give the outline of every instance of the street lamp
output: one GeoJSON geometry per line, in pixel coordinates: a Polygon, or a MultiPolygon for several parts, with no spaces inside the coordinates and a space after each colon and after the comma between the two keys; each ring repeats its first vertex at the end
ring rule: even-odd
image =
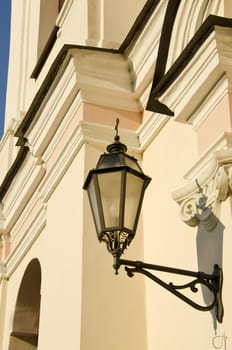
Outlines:
{"type": "Polygon", "coordinates": [[[118,134],[118,128],[119,120],[117,119],[115,128],[116,132],[113,143],[107,147],[107,153],[102,154],[99,159],[96,168],[90,171],[85,181],[83,188],[87,190],[98,238],[100,242],[105,241],[108,251],[113,255],[114,261],[113,266],[117,274],[121,265],[124,265],[129,277],[132,277],[136,272],[145,275],[196,309],[203,311],[209,311],[215,307],[217,320],[222,323],[223,315],[223,307],[221,295],[222,287],[222,270],[218,265],[214,265],[214,270],[212,274],[207,274],[203,272],[196,272],[169,267],[122,259],[121,256],[134,238],[136,231],[145,191],[152,178],[145,175],[135,158],[127,154],[127,147],[120,142],[120,138],[118,134]],[[197,284],[204,285],[210,292],[212,296],[211,301],[206,305],[200,305],[179,291],[188,288],[195,293],[198,291],[197,284]],[[166,283],[147,270],[152,270],[193,277],[193,280],[183,285],[175,285],[172,283],[166,283]]]}

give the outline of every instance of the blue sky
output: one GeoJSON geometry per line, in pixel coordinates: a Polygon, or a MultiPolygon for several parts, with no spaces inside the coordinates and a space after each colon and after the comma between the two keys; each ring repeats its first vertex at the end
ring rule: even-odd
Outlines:
{"type": "Polygon", "coordinates": [[[10,18],[11,0],[0,0],[0,138],[2,137],[4,126],[5,101],[6,95],[6,88],[7,76],[8,66],[9,48],[10,18]]]}

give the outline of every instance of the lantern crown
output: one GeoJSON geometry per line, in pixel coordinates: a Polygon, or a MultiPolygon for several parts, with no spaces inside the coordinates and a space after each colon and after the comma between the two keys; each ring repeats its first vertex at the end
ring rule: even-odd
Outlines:
{"type": "Polygon", "coordinates": [[[111,144],[107,146],[107,151],[110,153],[127,152],[127,146],[124,144],[120,142],[120,137],[118,133],[118,130],[119,120],[117,117],[116,121],[115,130],[114,142],[111,144]]]}

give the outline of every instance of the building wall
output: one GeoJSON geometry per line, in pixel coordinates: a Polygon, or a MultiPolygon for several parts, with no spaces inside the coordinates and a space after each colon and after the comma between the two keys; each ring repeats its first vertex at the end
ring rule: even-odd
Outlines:
{"type": "MultiPolygon", "coordinates": [[[[116,7],[113,1],[94,1],[66,0],[54,23],[57,28],[54,43],[38,57],[40,41],[41,28],[46,7],[45,1],[15,0],[12,4],[12,24],[5,132],[0,145],[0,235],[0,349],[46,349],[50,347],[58,349],[161,349],[229,349],[232,345],[230,288],[232,284],[230,251],[232,142],[231,135],[231,21],[224,18],[231,15],[230,1],[211,1],[189,2],[181,1],[174,22],[169,46],[160,36],[169,1],[118,1],[116,7]],[[153,178],[146,192],[143,209],[135,239],[124,255],[125,258],[196,271],[212,272],[215,262],[224,268],[223,296],[225,315],[222,323],[217,322],[214,310],[202,313],[192,308],[141,275],[129,279],[122,266],[117,277],[112,268],[113,261],[104,244],[98,244],[87,196],[82,187],[89,170],[95,167],[98,157],[113,140],[116,116],[120,118],[119,132],[122,140],[128,147],[128,153],[139,159],[145,173],[153,178]],[[41,302],[32,313],[27,302],[19,302],[25,274],[32,261],[37,261],[41,269],[41,302]],[[149,95],[175,113],[173,118],[154,110],[145,110],[149,95]],[[39,314],[39,327],[28,328],[25,320],[25,331],[16,332],[16,319],[28,320],[29,311],[34,315],[39,314]],[[157,83],[152,85],[154,73],[167,58],[167,64],[157,83]],[[206,198],[205,206],[200,207],[200,200],[206,198]],[[197,43],[192,40],[195,35],[199,35],[197,43]],[[163,48],[161,61],[159,52],[163,48]]],[[[206,290],[199,285],[199,293],[186,292],[202,304],[209,300],[206,290]]],[[[166,282],[187,283],[183,277],[158,273],[166,282]]]]}

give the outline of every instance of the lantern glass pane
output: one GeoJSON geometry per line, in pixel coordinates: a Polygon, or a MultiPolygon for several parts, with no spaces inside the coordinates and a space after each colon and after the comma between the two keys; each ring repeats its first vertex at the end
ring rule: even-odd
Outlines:
{"type": "Polygon", "coordinates": [[[130,157],[127,157],[125,154],[125,165],[126,165],[131,168],[137,171],[141,172],[141,169],[136,160],[130,157]]]}
{"type": "Polygon", "coordinates": [[[94,219],[97,232],[100,233],[101,229],[101,224],[99,207],[98,197],[96,193],[97,188],[95,187],[97,186],[96,179],[94,179],[94,175],[91,180],[88,186],[88,194],[94,219]]]}
{"type": "Polygon", "coordinates": [[[119,225],[120,202],[121,192],[121,171],[116,171],[114,172],[109,172],[102,174],[98,174],[98,178],[99,188],[101,196],[102,206],[105,224],[105,228],[118,227],[119,225]]]}
{"type": "Polygon", "coordinates": [[[129,229],[133,230],[135,225],[135,221],[137,217],[137,214],[140,203],[144,180],[141,178],[130,173],[127,173],[126,186],[125,207],[124,226],[129,229]]]}
{"type": "Polygon", "coordinates": [[[101,169],[115,167],[123,165],[125,165],[121,163],[121,155],[116,153],[117,154],[105,154],[100,157],[97,167],[99,169],[101,169]]]}

